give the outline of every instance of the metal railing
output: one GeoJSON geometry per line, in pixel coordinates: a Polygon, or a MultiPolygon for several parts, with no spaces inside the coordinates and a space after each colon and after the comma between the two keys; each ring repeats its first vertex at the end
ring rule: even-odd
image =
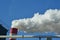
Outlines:
{"type": "Polygon", "coordinates": [[[11,36],[7,35],[8,36],[4,35],[0,35],[0,38],[39,38],[39,40],[41,40],[41,38],[47,38],[47,40],[52,40],[52,38],[60,38],[60,35],[50,36],[40,36],[28,35],[15,35],[11,36]]]}

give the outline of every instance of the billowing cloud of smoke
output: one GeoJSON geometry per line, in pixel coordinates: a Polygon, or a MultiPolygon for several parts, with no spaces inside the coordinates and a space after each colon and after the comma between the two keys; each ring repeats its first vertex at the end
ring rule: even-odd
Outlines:
{"type": "Polygon", "coordinates": [[[13,20],[12,23],[12,29],[14,27],[15,28],[19,28],[17,29],[22,30],[28,33],[29,32],[55,32],[60,33],[60,10],[56,9],[51,9],[47,10],[44,14],[38,14],[40,13],[33,14],[35,15],[31,18],[26,18],[17,20],[13,20]]]}

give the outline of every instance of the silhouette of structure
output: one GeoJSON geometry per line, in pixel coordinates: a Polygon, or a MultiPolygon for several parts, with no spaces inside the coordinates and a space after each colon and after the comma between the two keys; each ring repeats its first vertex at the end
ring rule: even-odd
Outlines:
{"type": "MultiPolygon", "coordinates": [[[[0,24],[0,35],[6,35],[8,30],[5,28],[0,24]]],[[[0,40],[6,40],[6,38],[0,38],[0,40]]]]}
{"type": "Polygon", "coordinates": [[[51,37],[47,37],[47,40],[52,40],[52,38],[51,37]]]}

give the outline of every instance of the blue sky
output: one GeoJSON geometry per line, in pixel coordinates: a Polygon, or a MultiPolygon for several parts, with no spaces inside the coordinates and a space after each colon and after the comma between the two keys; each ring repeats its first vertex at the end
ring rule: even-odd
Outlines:
{"type": "MultiPolygon", "coordinates": [[[[7,29],[10,30],[10,27],[11,27],[11,21],[15,19],[28,18],[28,17],[32,17],[34,15],[34,13],[39,12],[39,13],[43,14],[47,9],[60,9],[60,0],[0,0],[0,23],[3,24],[7,29]]],[[[38,34],[39,35],[38,33],[36,33],[32,35],[37,35],[38,34]]],[[[24,33],[21,33],[22,35],[24,35],[24,33]]],[[[30,39],[30,40],[35,40],[35,39],[30,39]]],[[[38,40],[37,38],[36,40],[38,40]]],[[[54,40],[56,40],[54,39],[54,40]]],[[[9,32],[8,32],[9,33],[9,32]]],[[[20,32],[19,33],[20,33],[20,32]]],[[[26,39],[25,39],[26,40],[26,39]]],[[[59,39],[58,40],[59,40],[59,39]]]]}

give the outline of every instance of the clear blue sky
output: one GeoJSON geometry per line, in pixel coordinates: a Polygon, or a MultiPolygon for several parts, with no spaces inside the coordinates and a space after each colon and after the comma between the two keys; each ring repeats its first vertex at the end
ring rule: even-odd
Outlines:
{"type": "MultiPolygon", "coordinates": [[[[60,0],[0,0],[0,23],[2,23],[7,29],[10,30],[11,22],[12,20],[14,20],[14,19],[28,18],[28,17],[32,17],[34,15],[34,13],[39,12],[39,13],[44,13],[47,9],[60,9],[60,0]]],[[[37,35],[38,33],[36,33],[32,35],[37,35]]],[[[29,39],[29,40],[35,40],[35,39],[29,39]]],[[[21,33],[23,35],[24,33],[21,33]]],[[[36,40],[38,40],[37,38],[36,40]]],[[[8,32],[9,33],[9,32],[8,32]]],[[[20,33],[20,32],[19,32],[20,33]]],[[[22,40],[23,40],[23,39],[22,40]]],[[[25,39],[26,40],[26,39],[25,39]]],[[[55,39],[54,40],[55,40],[55,39]]],[[[59,39],[58,40],[59,40],[59,39]]]]}

